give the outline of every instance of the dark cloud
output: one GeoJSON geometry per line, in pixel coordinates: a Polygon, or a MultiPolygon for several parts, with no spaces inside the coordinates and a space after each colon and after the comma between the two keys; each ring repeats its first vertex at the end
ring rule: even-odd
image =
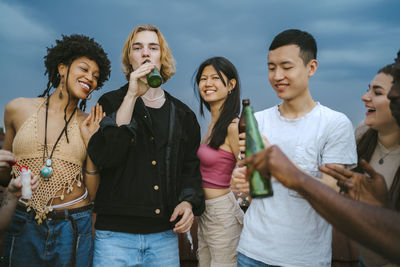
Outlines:
{"type": "MultiPolygon", "coordinates": [[[[256,0],[242,1],[234,0],[230,1],[218,0],[193,1],[175,0],[165,1],[99,0],[85,1],[71,0],[67,2],[51,1],[34,1],[8,0],[0,2],[0,44],[1,58],[0,62],[2,86],[0,108],[2,113],[7,102],[18,96],[34,97],[44,89],[45,83],[43,60],[47,47],[63,34],[82,33],[93,37],[101,43],[112,61],[112,71],[111,78],[100,92],[96,92],[91,104],[105,91],[116,89],[125,82],[121,69],[120,53],[125,39],[136,24],[151,23],[159,26],[166,38],[173,52],[177,62],[177,74],[164,86],[167,90],[188,104],[197,112],[199,103],[194,96],[191,78],[199,63],[210,56],[225,56],[236,65],[240,73],[243,91],[242,96],[251,99],[256,111],[280,103],[268,82],[266,63],[268,45],[275,35],[286,28],[300,28],[311,32],[317,40],[319,48],[319,68],[317,74],[311,79],[311,90],[315,99],[323,104],[345,113],[356,126],[362,119],[364,112],[361,96],[366,90],[366,86],[380,67],[391,62],[400,46],[400,22],[398,14],[399,1],[393,0],[381,2],[372,0],[302,1],[277,0],[271,1],[256,0]]],[[[206,126],[208,119],[206,115],[206,119],[200,119],[202,125],[206,126]]]]}

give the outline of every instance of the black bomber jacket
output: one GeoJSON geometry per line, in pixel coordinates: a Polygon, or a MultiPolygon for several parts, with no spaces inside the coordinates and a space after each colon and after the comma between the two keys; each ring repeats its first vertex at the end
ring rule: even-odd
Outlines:
{"type": "Polygon", "coordinates": [[[130,124],[118,127],[115,121],[115,115],[124,98],[128,88],[128,83],[117,90],[106,93],[98,100],[107,116],[101,121],[100,128],[89,141],[88,152],[92,160],[100,170],[101,178],[95,201],[95,212],[99,214],[110,215],[157,217],[157,215],[170,216],[176,206],[183,201],[187,201],[192,204],[194,216],[201,215],[205,207],[204,197],[201,186],[201,174],[199,168],[200,162],[196,155],[200,142],[200,128],[195,115],[185,104],[165,92],[170,104],[170,120],[168,141],[165,158],[166,174],[165,180],[167,203],[163,203],[164,208],[159,215],[154,212],[159,206],[160,199],[156,197],[153,186],[147,182],[143,166],[154,163],[152,156],[154,149],[154,142],[149,125],[149,114],[141,98],[137,99],[130,124]],[[149,199],[149,193],[151,201],[140,201],[144,199],[149,199]]]}

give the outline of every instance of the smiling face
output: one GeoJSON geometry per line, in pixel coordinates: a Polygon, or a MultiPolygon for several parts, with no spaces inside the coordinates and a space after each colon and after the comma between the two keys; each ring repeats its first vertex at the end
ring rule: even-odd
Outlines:
{"type": "Polygon", "coordinates": [[[374,78],[369,85],[369,89],[361,98],[365,103],[367,109],[365,121],[365,124],[378,131],[386,129],[389,127],[393,127],[397,123],[391,113],[389,106],[390,101],[387,96],[392,86],[393,76],[383,73],[378,73],[374,78]]]}
{"type": "Polygon", "coordinates": [[[161,53],[159,40],[157,34],[153,31],[141,31],[136,34],[132,42],[131,49],[129,55],[130,64],[132,65],[133,70],[135,70],[143,64],[144,64],[146,60],[150,60],[160,71],[161,65],[161,53]]]}
{"type": "Polygon", "coordinates": [[[309,78],[314,74],[317,68],[317,61],[313,59],[305,65],[302,58],[300,56],[300,48],[296,45],[286,45],[269,51],[268,58],[269,80],[271,85],[277,94],[279,98],[288,101],[290,101],[302,96],[308,91],[309,78]]]}
{"type": "MultiPolygon", "coordinates": [[[[96,62],[85,57],[80,57],[82,58],[75,59],[71,64],[69,68],[68,81],[68,88],[70,92],[71,97],[79,99],[86,99],[91,92],[96,89],[99,76],[99,68],[96,62]]],[[[68,69],[67,65],[61,64],[59,66],[59,72],[61,76],[66,78],[68,69]]]]}
{"type": "Polygon", "coordinates": [[[212,65],[207,65],[203,70],[198,84],[200,95],[204,101],[210,104],[213,103],[224,103],[227,97],[229,92],[234,88],[236,82],[234,78],[229,81],[223,72],[220,72],[223,79],[223,81],[220,77],[215,69],[212,65]]]}

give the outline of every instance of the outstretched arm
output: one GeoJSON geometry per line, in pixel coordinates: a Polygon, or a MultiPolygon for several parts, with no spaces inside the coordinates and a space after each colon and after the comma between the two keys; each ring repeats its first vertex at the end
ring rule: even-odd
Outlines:
{"type": "Polygon", "coordinates": [[[400,264],[400,214],[388,209],[366,205],[338,194],[333,190],[312,177],[295,166],[277,146],[272,146],[262,151],[243,161],[241,164],[252,164],[247,173],[248,177],[256,168],[262,175],[270,177],[271,175],[285,186],[296,191],[304,197],[313,207],[316,211],[335,227],[351,238],[363,245],[400,264]]]}

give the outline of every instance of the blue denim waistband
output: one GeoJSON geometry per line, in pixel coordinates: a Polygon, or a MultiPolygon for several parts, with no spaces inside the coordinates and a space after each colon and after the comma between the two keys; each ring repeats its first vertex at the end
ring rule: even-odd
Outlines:
{"type": "MultiPolygon", "coordinates": [[[[63,220],[67,220],[71,217],[69,216],[87,211],[91,211],[93,208],[93,203],[80,207],[71,209],[55,210],[52,211],[46,214],[47,219],[52,219],[54,220],[59,219],[63,220]]],[[[27,208],[21,205],[17,205],[17,210],[24,212],[27,218],[31,219],[31,220],[35,218],[36,214],[34,210],[26,211],[27,208]]],[[[76,216],[72,216],[75,217],[76,220],[76,216]]]]}

